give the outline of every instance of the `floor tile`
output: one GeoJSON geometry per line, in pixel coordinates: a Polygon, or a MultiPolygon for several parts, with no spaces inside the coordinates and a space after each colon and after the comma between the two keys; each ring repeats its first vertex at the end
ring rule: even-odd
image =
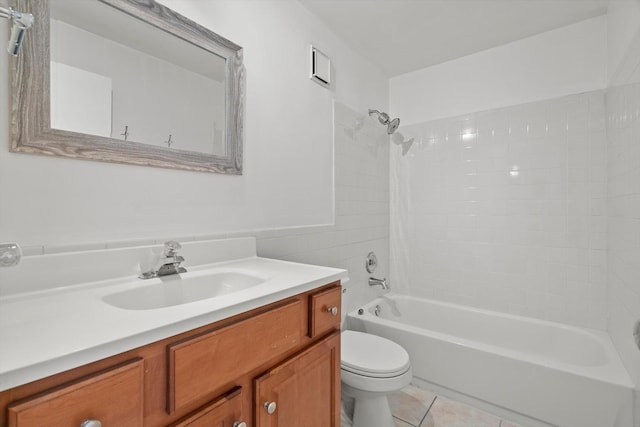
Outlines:
{"type": "Polygon", "coordinates": [[[424,417],[436,396],[432,392],[415,387],[410,385],[397,392],[391,394],[388,398],[392,413],[395,417],[408,423],[414,426],[418,426],[424,417]]]}
{"type": "Polygon", "coordinates": [[[394,417],[393,419],[394,421],[394,427],[416,427],[411,424],[407,423],[406,422],[394,417]]]}
{"type": "Polygon", "coordinates": [[[422,423],[419,427],[499,427],[500,423],[500,419],[484,412],[461,403],[449,400],[440,396],[438,396],[422,423]]]}
{"type": "Polygon", "coordinates": [[[433,402],[437,395],[434,392],[417,387],[413,385],[410,385],[402,389],[402,391],[409,395],[430,406],[433,402]]]}

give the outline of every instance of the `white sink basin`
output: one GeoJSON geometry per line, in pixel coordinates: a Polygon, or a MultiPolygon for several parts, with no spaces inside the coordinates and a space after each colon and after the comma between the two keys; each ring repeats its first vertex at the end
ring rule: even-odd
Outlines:
{"type": "Polygon", "coordinates": [[[149,285],[104,296],[103,301],[110,305],[123,309],[136,310],[149,310],[179,305],[230,294],[248,289],[265,282],[266,278],[239,272],[220,272],[206,274],[188,273],[181,276],[177,274],[154,279],[150,279],[149,285]]]}

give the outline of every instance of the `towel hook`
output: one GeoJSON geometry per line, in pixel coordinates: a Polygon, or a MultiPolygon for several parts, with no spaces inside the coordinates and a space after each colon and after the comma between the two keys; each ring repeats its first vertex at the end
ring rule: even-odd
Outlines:
{"type": "Polygon", "coordinates": [[[128,129],[128,125],[125,125],[125,128],[124,133],[119,134],[122,136],[124,136],[124,140],[127,141],[128,139],[129,133],[128,129]]]}

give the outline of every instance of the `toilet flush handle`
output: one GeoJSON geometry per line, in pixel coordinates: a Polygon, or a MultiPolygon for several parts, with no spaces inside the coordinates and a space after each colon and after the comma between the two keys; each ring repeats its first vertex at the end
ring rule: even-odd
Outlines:
{"type": "Polygon", "coordinates": [[[273,414],[276,410],[277,406],[276,402],[270,402],[266,401],[268,402],[264,402],[263,406],[269,415],[273,414]]]}

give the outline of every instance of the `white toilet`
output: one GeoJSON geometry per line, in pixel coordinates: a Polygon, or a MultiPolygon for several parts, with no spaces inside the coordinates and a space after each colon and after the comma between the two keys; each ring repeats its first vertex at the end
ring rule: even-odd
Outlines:
{"type": "MultiPolygon", "coordinates": [[[[393,427],[393,421],[387,398],[387,395],[408,385],[412,378],[412,374],[409,356],[404,348],[390,340],[379,336],[355,331],[346,330],[341,333],[341,376],[343,400],[353,400],[352,427],[393,427]]],[[[351,412],[351,404],[347,412],[351,412]]]]}

